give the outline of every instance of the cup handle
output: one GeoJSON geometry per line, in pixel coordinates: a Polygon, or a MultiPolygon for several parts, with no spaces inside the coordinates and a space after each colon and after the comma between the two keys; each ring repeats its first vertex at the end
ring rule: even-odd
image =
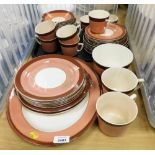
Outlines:
{"type": "Polygon", "coordinates": [[[138,79],[138,81],[139,83],[144,82],[144,79],[138,79]]]}
{"type": "Polygon", "coordinates": [[[133,89],[132,93],[136,91],[141,87],[143,82],[144,82],[144,79],[138,79],[138,85],[133,89]]]}
{"type": "Polygon", "coordinates": [[[133,100],[137,98],[137,95],[135,94],[133,94],[129,97],[133,100]]]}
{"type": "Polygon", "coordinates": [[[79,52],[83,49],[84,45],[83,43],[78,43],[78,48],[77,52],[79,52]]]}

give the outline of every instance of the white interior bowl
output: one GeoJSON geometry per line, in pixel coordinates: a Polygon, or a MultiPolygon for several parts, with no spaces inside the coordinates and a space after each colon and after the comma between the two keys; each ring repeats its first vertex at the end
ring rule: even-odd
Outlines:
{"type": "Polygon", "coordinates": [[[108,18],[110,14],[109,13],[108,11],[102,10],[93,10],[91,11],[90,11],[88,15],[91,17],[95,19],[104,19],[108,18]]]}
{"type": "Polygon", "coordinates": [[[131,71],[127,69],[123,68],[110,68],[106,70],[102,73],[101,78],[101,80],[104,86],[105,86],[110,89],[114,91],[125,92],[127,92],[133,90],[137,85],[139,81],[136,75],[131,71]]]}
{"type": "Polygon", "coordinates": [[[126,47],[122,45],[111,43],[106,43],[108,44],[104,44],[100,45],[93,49],[92,56],[94,61],[98,64],[104,67],[111,68],[109,67],[118,68],[125,67],[129,65],[133,60],[133,53],[126,47]]]}
{"type": "Polygon", "coordinates": [[[77,32],[77,27],[74,25],[66,25],[62,27],[57,30],[56,35],[58,38],[67,38],[71,36],[77,32]]]}
{"type": "Polygon", "coordinates": [[[38,34],[45,34],[50,32],[54,30],[56,26],[56,24],[50,20],[48,20],[46,21],[40,22],[35,28],[35,32],[38,34]]]}
{"type": "Polygon", "coordinates": [[[97,112],[100,117],[105,121],[111,124],[116,125],[126,125],[130,123],[135,120],[136,117],[138,113],[138,109],[136,104],[134,100],[129,97],[128,95],[118,92],[109,92],[100,96],[97,101],[96,106],[97,112]]]}

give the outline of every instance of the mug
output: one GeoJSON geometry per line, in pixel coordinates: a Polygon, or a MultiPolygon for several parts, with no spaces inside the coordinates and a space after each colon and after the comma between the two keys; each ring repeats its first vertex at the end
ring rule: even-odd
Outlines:
{"type": "Polygon", "coordinates": [[[138,113],[138,108],[136,102],[133,100],[136,98],[136,94],[129,96],[123,93],[117,92],[109,92],[100,96],[97,101],[96,106],[98,121],[99,128],[101,131],[103,133],[108,136],[120,136],[124,132],[128,125],[132,123],[136,118],[138,113]]]}
{"type": "Polygon", "coordinates": [[[122,92],[128,94],[135,91],[139,89],[141,85],[140,85],[143,81],[144,83],[144,79],[138,79],[136,75],[130,70],[125,68],[109,68],[103,72],[101,76],[102,86],[103,92],[113,91],[122,92]]]}
{"type": "Polygon", "coordinates": [[[79,25],[77,26],[73,25],[69,25],[71,24],[63,26],[57,30],[56,35],[59,40],[62,44],[71,44],[76,43],[79,39],[79,35],[78,32],[79,34],[78,28],[81,26],[79,25]]]}
{"type": "Polygon", "coordinates": [[[51,53],[55,53],[57,49],[57,38],[54,39],[49,41],[45,41],[41,40],[38,38],[36,38],[36,39],[38,43],[39,44],[40,44],[42,49],[46,52],[51,53]]]}
{"type": "Polygon", "coordinates": [[[72,57],[77,55],[77,53],[81,51],[83,48],[83,43],[81,43],[77,42],[79,43],[67,45],[60,43],[62,52],[63,54],[68,56],[72,56],[72,57]]]}
{"type": "Polygon", "coordinates": [[[88,15],[89,15],[90,27],[92,33],[99,34],[104,33],[105,29],[107,25],[107,21],[105,21],[109,18],[109,14],[110,15],[108,11],[102,10],[93,10],[91,11],[90,11],[88,15]]]}
{"type": "Polygon", "coordinates": [[[41,22],[35,27],[35,29],[36,37],[40,39],[41,40],[47,41],[52,40],[55,38],[56,38],[56,24],[50,20],[45,21],[41,22]]]}
{"type": "Polygon", "coordinates": [[[89,16],[87,15],[82,16],[80,17],[80,21],[81,29],[84,30],[89,24],[89,16]]]}

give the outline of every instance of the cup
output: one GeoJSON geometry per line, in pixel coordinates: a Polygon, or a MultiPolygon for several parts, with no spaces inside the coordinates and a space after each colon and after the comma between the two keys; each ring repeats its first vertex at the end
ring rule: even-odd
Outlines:
{"type": "Polygon", "coordinates": [[[40,39],[41,40],[47,41],[52,40],[56,38],[56,24],[50,20],[48,20],[46,21],[40,22],[35,28],[36,37],[40,39]]]}
{"type": "Polygon", "coordinates": [[[91,11],[90,11],[88,15],[89,15],[90,27],[92,33],[99,34],[104,33],[105,29],[107,25],[107,21],[105,21],[109,18],[109,14],[110,15],[108,11],[102,10],[93,10],[91,11]]]}
{"type": "Polygon", "coordinates": [[[123,68],[109,68],[102,73],[101,78],[102,83],[103,87],[103,92],[106,92],[113,91],[126,93],[128,94],[140,88],[142,82],[144,82],[144,79],[138,79],[136,75],[131,71],[129,69],[123,68]]]}
{"type": "Polygon", "coordinates": [[[79,43],[79,40],[77,43],[71,44],[64,44],[60,42],[61,48],[63,54],[68,56],[72,56],[72,57],[77,55],[77,53],[81,51],[83,48],[83,43],[79,43]]]}
{"type": "Polygon", "coordinates": [[[57,30],[56,35],[61,43],[64,44],[72,44],[76,42],[78,42],[79,38],[78,31],[78,27],[80,27],[80,25],[77,26],[73,25],[69,25],[71,24],[63,26],[57,30]]]}
{"type": "Polygon", "coordinates": [[[136,94],[129,96],[123,93],[117,92],[109,92],[100,96],[97,101],[96,106],[98,121],[99,128],[101,131],[103,133],[108,136],[120,136],[124,132],[128,125],[132,123],[136,118],[138,113],[138,108],[135,101],[133,100],[136,98],[136,94]]]}
{"type": "Polygon", "coordinates": [[[51,53],[55,53],[57,49],[57,38],[56,38],[52,40],[47,41],[41,40],[38,38],[36,38],[36,39],[38,43],[39,44],[40,44],[42,49],[46,52],[51,53]]]}
{"type": "Polygon", "coordinates": [[[117,23],[118,21],[118,16],[114,15],[115,14],[110,14],[109,18],[109,22],[112,23],[117,23]]]}
{"type": "Polygon", "coordinates": [[[84,30],[89,24],[89,16],[87,15],[82,16],[80,17],[80,21],[81,29],[84,30]]]}

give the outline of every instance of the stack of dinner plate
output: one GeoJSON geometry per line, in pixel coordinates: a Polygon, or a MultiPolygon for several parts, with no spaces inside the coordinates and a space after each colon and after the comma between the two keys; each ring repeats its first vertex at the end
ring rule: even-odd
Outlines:
{"type": "Polygon", "coordinates": [[[128,47],[128,39],[127,32],[125,27],[119,24],[113,23],[108,23],[107,27],[106,28],[104,33],[100,34],[96,34],[91,32],[90,27],[91,26],[87,26],[85,29],[85,32],[83,38],[84,45],[84,49],[89,53],[92,54],[93,49],[99,45],[107,43],[113,43],[120,44],[124,46],[128,47]]]}
{"type": "Polygon", "coordinates": [[[43,21],[47,20],[51,20],[57,24],[58,24],[58,28],[59,27],[69,24],[74,24],[76,20],[76,19],[73,14],[74,13],[64,10],[54,10],[49,12],[48,12],[44,14],[43,13],[42,19],[43,21]]]}
{"type": "Polygon", "coordinates": [[[45,113],[57,113],[71,108],[79,103],[86,95],[89,89],[89,78],[82,66],[73,59],[69,57],[53,55],[52,57],[46,56],[39,57],[32,60],[22,66],[18,71],[16,75],[14,85],[15,85],[16,93],[18,97],[24,106],[34,111],[45,113]]]}
{"type": "Polygon", "coordinates": [[[8,99],[7,118],[10,125],[14,132],[24,140],[33,144],[45,145],[49,146],[53,145],[57,145],[65,143],[69,143],[74,140],[78,137],[95,121],[96,117],[96,102],[100,94],[100,86],[98,78],[94,72],[81,60],[66,56],[58,55],[47,55],[45,56],[41,56],[34,59],[23,65],[18,71],[15,78],[14,85],[15,86],[10,93],[8,99]]]}

